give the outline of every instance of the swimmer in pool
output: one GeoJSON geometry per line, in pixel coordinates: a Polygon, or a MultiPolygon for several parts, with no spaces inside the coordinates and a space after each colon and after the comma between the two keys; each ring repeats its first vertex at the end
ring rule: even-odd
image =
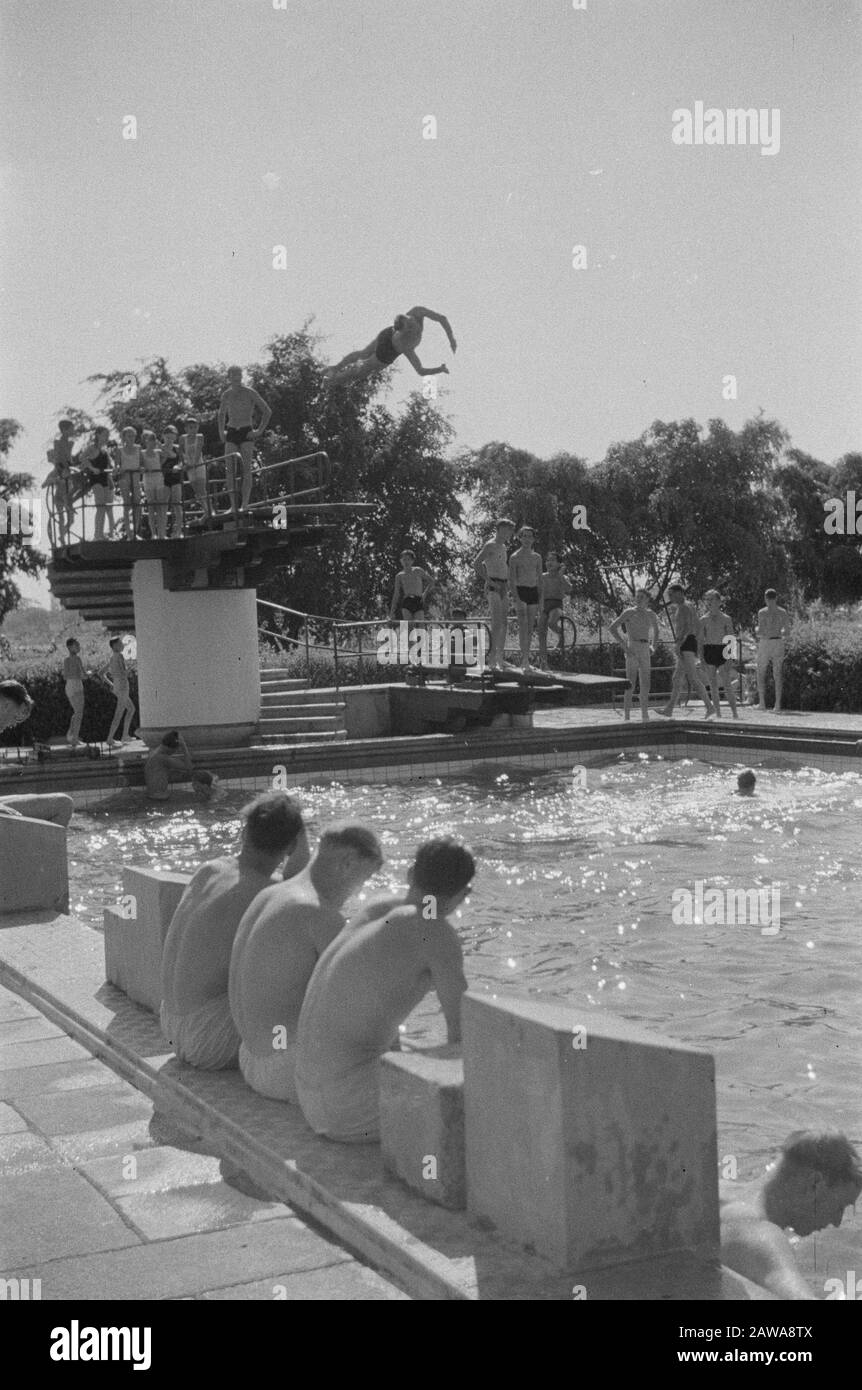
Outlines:
{"type": "Polygon", "coordinates": [[[649,592],[643,588],[636,590],[634,606],[626,609],[610,624],[610,632],[624,646],[628,688],[624,695],[624,719],[629,720],[636,681],[638,682],[642,722],[649,722],[648,706],[651,681],[651,658],[659,638],[658,622],[655,613],[649,609],[649,592]]]}
{"type": "Polygon", "coordinates": [[[749,769],[740,773],[737,778],[737,792],[734,794],[749,796],[754,795],[756,784],[756,777],[754,772],[749,769]]]}
{"type": "Polygon", "coordinates": [[[534,535],[533,528],[523,525],[518,534],[521,545],[510,557],[508,571],[510,592],[515,603],[518,620],[521,666],[525,673],[535,670],[529,660],[531,642],[539,608],[542,602],[543,580],[542,558],[533,549],[534,535]]]}
{"type": "Polygon", "coordinates": [[[415,566],[415,553],[407,548],[401,554],[400,558],[403,568],[397,575],[390,610],[390,618],[395,621],[400,620],[421,622],[425,617],[425,602],[436,581],[433,574],[415,566]]]}
{"type": "Polygon", "coordinates": [[[144,778],[147,797],[155,801],[168,801],[171,795],[170,788],[172,783],[191,782],[193,790],[200,800],[210,800],[217,781],[213,774],[207,770],[195,768],[185,741],[175,729],[165,734],[159,747],[149,754],[144,765],[144,778]]]}
{"type": "Polygon", "coordinates": [[[228,990],[231,951],[243,914],[257,896],[276,881],[296,875],[308,862],[310,855],[299,804],[282,791],[261,794],[242,810],[242,844],[239,854],[204,863],[190,880],[171,920],[163,950],[161,972],[162,987],[161,1028],[180,1061],[208,1070],[237,1067],[240,1038],[230,1012],[228,990]],[[283,862],[282,875],[276,872],[283,862]]]}
{"type": "Polygon", "coordinates": [[[709,675],[709,685],[717,718],[721,718],[720,701],[720,684],[723,685],[734,719],[738,719],[731,653],[737,645],[732,620],[729,615],[721,610],[721,597],[716,590],[710,590],[705,594],[707,609],[701,619],[700,641],[702,645],[703,661],[709,675]]]}
{"type": "Polygon", "coordinates": [[[461,1037],[461,1000],[466,989],[461,942],[447,917],[464,901],[475,873],[475,861],[466,847],[451,839],[436,839],[421,846],[408,879],[408,891],[403,901],[375,904],[332,943],[320,958],[306,992],[299,1021],[295,1078],[300,1105],[307,1121],[318,1134],[346,1143],[372,1142],[379,1138],[379,1058],[397,1047],[399,1027],[433,987],[446,1018],[448,1043],[457,1045],[461,1037]]]}
{"type": "Polygon", "coordinates": [[[840,1227],[845,1208],[854,1205],[862,1191],[862,1164],[855,1148],[843,1134],[796,1131],[785,1140],[779,1160],[768,1169],[766,1178],[744,1184],[726,1181],[720,1183],[721,1217],[721,1257],[724,1264],[785,1300],[816,1300],[799,1270],[785,1229],[792,1229],[800,1238],[831,1226],[840,1227]]]}
{"type": "Polygon", "coordinates": [[[415,351],[423,336],[424,320],[429,319],[440,324],[446,332],[453,354],[457,346],[448,319],[442,315],[422,306],[415,306],[405,315],[396,316],[393,326],[383,329],[366,348],[347,354],[338,364],[324,371],[323,380],[326,389],[336,385],[361,381],[383,370],[394,363],[403,354],[420,376],[448,374],[448,368],[444,365],[432,368],[423,366],[415,351]]]}
{"type": "Polygon", "coordinates": [[[704,701],[706,710],[705,718],[711,718],[715,712],[710,696],[698,672],[698,661],[700,654],[700,621],[693,606],[687,603],[684,586],[676,582],[668,590],[674,611],[672,624],[676,657],[669,702],[656,712],[669,719],[681,694],[683,685],[687,679],[704,701]]]}
{"type": "Polygon", "coordinates": [[[330,828],[322,834],[316,856],[290,883],[265,889],[245,912],[236,934],[230,964],[229,990],[230,1008],[240,1037],[239,1064],[246,1083],[261,1096],[297,1104],[294,1073],[298,1022],[306,989],[319,958],[345,926],[342,906],[382,864],[383,856],[377,836],[364,825],[350,824],[330,828]]]}

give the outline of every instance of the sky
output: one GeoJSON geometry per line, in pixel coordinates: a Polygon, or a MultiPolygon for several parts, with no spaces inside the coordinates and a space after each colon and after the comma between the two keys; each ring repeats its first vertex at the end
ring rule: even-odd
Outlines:
{"type": "MultiPolygon", "coordinates": [[[[459,347],[453,358],[441,329],[429,323],[419,354],[427,365],[449,364],[439,398],[462,448],[500,440],[546,457],[561,449],[598,461],[613,442],[639,436],[655,419],[722,418],[734,429],[761,409],[788,429],[794,445],[828,461],[862,446],[862,221],[858,202],[862,176],[862,0],[491,0],[0,0],[0,317],[0,412],[25,426],[10,465],[45,477],[45,451],[63,407],[95,405],[86,377],[164,354],[173,370],[195,362],[254,362],[270,338],[313,318],[330,361],[366,344],[396,314],[418,302],[448,315],[459,347]],[[674,143],[674,112],[696,105],[770,113],[754,145],[674,143]],[[287,248],[287,268],[273,268],[274,246],[287,248]]],[[[395,406],[421,383],[402,360],[387,399],[395,406]]],[[[45,582],[21,581],[23,593],[47,602],[45,582]]]]}

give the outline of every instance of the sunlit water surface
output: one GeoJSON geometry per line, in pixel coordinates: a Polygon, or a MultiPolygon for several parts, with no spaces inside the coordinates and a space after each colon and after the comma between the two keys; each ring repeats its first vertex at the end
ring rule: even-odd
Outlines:
{"type": "MultiPolygon", "coordinates": [[[[758,1174],[788,1131],[836,1125],[861,1140],[860,1103],[862,936],[860,932],[862,780],[858,774],[762,768],[754,798],[734,796],[735,771],[639,754],[589,769],[586,790],[567,775],[493,771],[461,781],[303,787],[298,791],[312,833],[336,819],[353,818],[377,830],[386,851],[385,867],[347,908],[401,885],[418,844],[430,836],[453,832],[471,844],[479,866],[472,896],[458,917],[471,987],[531,995],[567,1003],[579,1025],[601,1010],[613,1012],[714,1052],[717,1069],[720,1155],[735,1159],[740,1180],[758,1174]],[[673,890],[693,888],[698,879],[711,888],[781,887],[780,931],[765,934],[759,925],[673,925],[673,890]]],[[[121,867],[134,863],[183,872],[236,847],[244,795],[236,793],[208,806],[186,801],[155,809],[127,795],[75,816],[70,832],[73,913],[100,928],[102,907],[121,896],[121,867]]],[[[850,1220],[840,1229],[802,1241],[798,1254],[812,1282],[862,1266],[861,1222],[850,1220]]],[[[428,1000],[408,1026],[411,1037],[436,1036],[440,1022],[428,1000]]]]}

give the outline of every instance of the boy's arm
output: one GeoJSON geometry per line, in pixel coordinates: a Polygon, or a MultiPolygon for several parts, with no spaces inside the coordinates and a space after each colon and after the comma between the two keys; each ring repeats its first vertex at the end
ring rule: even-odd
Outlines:
{"type": "Polygon", "coordinates": [[[745,1223],[731,1219],[722,1223],[721,1257],[726,1265],[765,1288],[781,1300],[794,1301],[818,1301],[797,1267],[792,1248],[783,1232],[765,1221],[745,1223]]]}
{"type": "Polygon", "coordinates": [[[272,415],[272,410],[258,392],[249,387],[255,404],[261,412],[261,419],[257,429],[253,432],[257,438],[263,433],[272,415]]]}
{"type": "Polygon", "coordinates": [[[513,554],[508,563],[508,583],[510,593],[513,599],[517,599],[516,587],[516,570],[515,557],[513,554]]]}
{"type": "Polygon", "coordinates": [[[573,590],[572,582],[568,580],[565,576],[561,576],[561,584],[564,596],[570,596],[573,590]]]}
{"type": "Polygon", "coordinates": [[[424,599],[435,587],[437,583],[437,579],[433,572],[424,569],[422,572],[427,582],[424,584],[422,595],[424,599]]]}
{"type": "Polygon", "coordinates": [[[427,965],[430,970],[435,990],[447,1023],[447,1039],[450,1044],[461,1042],[461,1000],[468,986],[463,967],[463,954],[457,935],[451,926],[447,923],[439,926],[429,934],[427,957],[427,965]]]}
{"type": "Polygon", "coordinates": [[[657,618],[655,613],[651,611],[650,616],[652,636],[651,650],[655,651],[655,649],[660,639],[660,632],[657,618]]]}
{"type": "Polygon", "coordinates": [[[405,358],[410,362],[416,372],[421,376],[426,376],[438,374],[448,374],[448,368],[444,365],[433,368],[423,366],[414,349],[407,349],[404,353],[405,358]]]}
{"type": "Polygon", "coordinates": [[[622,614],[610,623],[609,628],[610,633],[618,642],[623,643],[625,639],[622,632],[622,628],[624,624],[627,610],[625,610],[622,614]]]}
{"type": "Polygon", "coordinates": [[[401,577],[399,573],[396,578],[390,610],[390,619],[393,620],[397,618],[400,607],[399,598],[403,592],[401,577]]]}
{"type": "Polygon", "coordinates": [[[782,638],[789,636],[791,628],[791,624],[789,615],[786,610],[782,610],[783,617],[782,618],[782,629],[781,634],[782,638]]]}
{"type": "Polygon", "coordinates": [[[446,334],[453,352],[455,352],[457,345],[455,340],[447,317],[423,306],[415,306],[409,312],[409,317],[414,317],[421,320],[427,318],[440,324],[443,328],[446,334]]]}
{"type": "Polygon", "coordinates": [[[490,543],[486,542],[478,554],[473,566],[476,575],[478,579],[482,580],[486,579],[485,558],[490,543]]]}
{"type": "Polygon", "coordinates": [[[225,425],[227,409],[226,399],[227,393],[225,392],[221,397],[217,420],[218,430],[221,441],[225,443],[225,425]]]}

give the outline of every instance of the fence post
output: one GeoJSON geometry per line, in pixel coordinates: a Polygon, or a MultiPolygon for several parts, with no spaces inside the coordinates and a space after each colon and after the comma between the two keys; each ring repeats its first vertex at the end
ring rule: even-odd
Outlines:
{"type": "Polygon", "coordinates": [[[309,682],[311,678],[310,667],[309,627],[307,614],[304,626],[305,649],[306,661],[306,677],[309,682]]]}
{"type": "Polygon", "coordinates": [[[363,628],[359,627],[359,634],[358,663],[359,684],[364,684],[364,674],[363,657],[362,636],[363,628]]]}
{"type": "Polygon", "coordinates": [[[334,660],[335,686],[336,690],[340,689],[338,655],[337,624],[333,623],[333,648],[334,660]]]}

